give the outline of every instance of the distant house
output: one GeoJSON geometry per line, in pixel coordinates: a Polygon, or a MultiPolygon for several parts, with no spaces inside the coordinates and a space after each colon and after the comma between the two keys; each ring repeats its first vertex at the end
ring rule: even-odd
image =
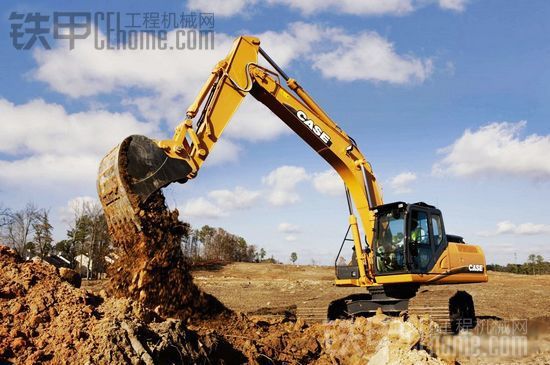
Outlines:
{"type": "Polygon", "coordinates": [[[72,266],[70,261],[64,257],[60,255],[48,255],[48,256],[43,259],[42,260],[39,256],[35,256],[30,259],[33,261],[44,261],[58,268],[64,267],[67,268],[71,268],[72,266]]]}
{"type": "Polygon", "coordinates": [[[71,266],[72,266],[70,261],[64,257],[60,255],[50,255],[46,257],[43,260],[59,268],[62,267],[71,268],[71,266]]]}
{"type": "MultiPolygon", "coordinates": [[[[97,272],[97,267],[94,267],[93,259],[91,259],[86,255],[82,254],[75,257],[76,267],[76,271],[80,273],[83,278],[93,278],[88,272],[89,268],[94,270],[93,276],[97,278],[104,278],[107,274],[104,272],[97,272]]],[[[114,262],[113,258],[109,256],[105,256],[104,259],[105,263],[110,264],[114,262]]]]}
{"type": "Polygon", "coordinates": [[[88,268],[93,268],[93,259],[91,259],[86,255],[82,254],[75,256],[76,267],[76,271],[80,273],[80,274],[83,278],[87,278],[88,276],[88,268]]]}

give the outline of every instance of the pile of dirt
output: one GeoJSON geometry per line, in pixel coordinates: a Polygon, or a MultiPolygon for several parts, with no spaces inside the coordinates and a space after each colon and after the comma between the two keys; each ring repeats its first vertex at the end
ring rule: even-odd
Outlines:
{"type": "Polygon", "coordinates": [[[14,251],[4,246],[0,246],[0,363],[36,364],[41,363],[64,364],[84,363],[97,364],[111,363],[154,364],[224,362],[223,359],[237,359],[243,356],[221,337],[214,333],[201,336],[187,329],[182,320],[163,320],[155,313],[139,303],[128,299],[104,298],[74,287],[61,278],[56,268],[44,262],[23,261],[14,251]]]}
{"type": "Polygon", "coordinates": [[[0,245],[0,363],[103,364],[159,364],[204,363],[237,364],[245,363],[268,364],[296,363],[338,364],[362,362],[411,364],[416,363],[437,364],[441,363],[426,352],[412,349],[428,345],[434,323],[428,320],[415,317],[405,321],[401,318],[393,318],[380,314],[371,318],[358,318],[354,321],[336,321],[326,324],[309,325],[292,315],[276,320],[226,311],[216,316],[176,318],[163,318],[142,303],[128,298],[115,298],[111,296],[97,296],[83,289],[75,288],[62,279],[55,268],[44,262],[25,262],[12,250],[0,245]]]}
{"type": "Polygon", "coordinates": [[[359,317],[354,320],[338,320],[323,324],[318,323],[309,325],[302,320],[274,319],[268,320],[258,316],[247,317],[243,315],[231,322],[207,321],[189,326],[199,334],[216,333],[223,337],[246,356],[248,363],[269,364],[375,364],[447,364],[424,349],[429,349],[438,326],[427,318],[412,317],[406,320],[380,314],[370,318],[359,317]]]}
{"type": "Polygon", "coordinates": [[[201,291],[193,282],[189,267],[180,248],[181,239],[190,226],[179,221],[177,210],[171,211],[167,209],[163,195],[159,192],[150,198],[146,204],[141,205],[141,209],[137,218],[140,222],[141,230],[121,230],[116,227],[110,227],[110,233],[119,257],[115,263],[110,266],[108,274],[109,278],[108,292],[118,297],[131,298],[150,308],[154,308],[162,317],[176,317],[184,320],[192,318],[207,318],[213,316],[228,314],[229,310],[214,297],[201,291]]]}
{"type": "Polygon", "coordinates": [[[85,340],[89,337],[87,323],[96,316],[94,298],[62,281],[54,268],[50,265],[32,262],[25,262],[13,251],[4,246],[0,246],[0,358],[8,359],[12,358],[27,359],[30,363],[48,360],[70,358],[75,356],[77,347],[80,341],[85,340]],[[70,328],[66,325],[71,324],[70,328]]]}
{"type": "Polygon", "coordinates": [[[437,334],[438,329],[436,324],[427,317],[412,316],[408,319],[389,317],[379,312],[375,316],[368,318],[359,317],[353,321],[347,320],[337,320],[324,325],[319,325],[314,329],[318,332],[318,338],[323,338],[323,358],[328,358],[332,363],[377,364],[446,364],[423,349],[430,349],[433,337],[437,334]]]}
{"type": "Polygon", "coordinates": [[[414,317],[408,321],[379,315],[372,318],[309,325],[296,317],[294,307],[284,311],[285,317],[276,319],[233,312],[212,296],[203,292],[195,285],[180,247],[181,238],[189,227],[179,221],[177,210],[171,211],[166,207],[163,195],[159,192],[150,198],[138,214],[141,229],[126,227],[109,227],[118,255],[117,261],[109,268],[109,283],[106,291],[95,294],[71,285],[79,286],[79,281],[44,262],[25,262],[12,250],[0,245],[0,362],[70,364],[179,364],[183,363],[256,364],[343,364],[360,362],[414,364],[420,363],[435,364],[441,363],[423,350],[410,350],[425,345],[430,336],[425,329],[431,329],[431,322],[414,317]]]}
{"type": "MultiPolygon", "coordinates": [[[[115,246],[119,248],[119,259],[110,267],[108,291],[118,297],[131,298],[152,309],[162,317],[175,317],[186,322],[191,330],[201,338],[222,338],[235,352],[226,361],[264,364],[279,363],[350,363],[360,358],[364,360],[374,356],[395,358],[405,364],[411,348],[419,343],[421,337],[418,331],[411,327],[416,333],[413,340],[392,347],[393,339],[383,336],[372,338],[372,320],[344,321],[327,325],[317,324],[310,326],[297,318],[290,310],[285,318],[269,321],[259,316],[250,318],[243,314],[230,311],[212,296],[203,292],[194,284],[187,264],[180,248],[181,238],[189,227],[178,220],[178,210],[170,211],[166,206],[162,193],[158,192],[145,203],[139,205],[141,209],[135,218],[139,221],[140,231],[111,225],[110,230],[115,246]],[[360,351],[347,352],[337,343],[351,339],[348,344],[362,345],[360,351]],[[350,328],[361,335],[358,340],[350,336],[350,328]],[[381,339],[386,339],[387,344],[378,349],[381,339]],[[400,356],[394,356],[397,348],[400,356]]],[[[382,315],[378,317],[379,329],[388,333],[391,319],[382,315]]],[[[411,363],[418,363],[422,357],[432,359],[426,352],[419,352],[411,363]]],[[[130,196],[130,201],[136,197],[130,196]]]]}

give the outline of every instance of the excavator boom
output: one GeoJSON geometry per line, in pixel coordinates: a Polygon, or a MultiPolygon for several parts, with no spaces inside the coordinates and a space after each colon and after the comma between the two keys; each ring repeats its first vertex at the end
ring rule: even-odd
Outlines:
{"type": "MultiPolygon", "coordinates": [[[[342,315],[371,313],[380,308],[389,312],[398,312],[406,308],[420,285],[451,284],[487,281],[484,255],[480,247],[452,241],[454,236],[446,236],[441,212],[435,207],[422,202],[411,204],[400,202],[384,204],[380,188],[369,163],[353,139],[342,130],[296,81],[287,75],[260,46],[260,41],[254,37],[243,36],[237,39],[228,55],[216,65],[186,113],[186,119],[177,126],[172,139],[155,141],[143,136],[134,135],[127,138],[102,160],[99,171],[98,190],[110,229],[120,233],[140,229],[142,209],[150,197],[164,187],[174,182],[184,183],[196,176],[244,98],[249,94],[266,106],[333,168],[343,180],[349,207],[349,226],[354,248],[353,264],[342,268],[336,267],[336,285],[367,287],[369,294],[333,302],[329,310],[337,319],[342,315]],[[272,68],[263,67],[259,63],[260,55],[272,68]]],[[[439,304],[429,310],[443,312],[443,317],[471,315],[473,311],[460,309],[453,312],[451,307],[439,304]]],[[[467,302],[465,308],[473,308],[473,303],[467,302]]]]}
{"type": "Polygon", "coordinates": [[[108,224],[123,224],[139,226],[138,220],[130,217],[139,213],[140,207],[153,193],[174,182],[182,183],[194,178],[219,139],[234,113],[248,93],[264,104],[332,166],[344,180],[350,203],[354,203],[361,222],[356,218],[350,205],[350,224],[360,261],[366,263],[360,267],[361,276],[353,281],[360,280],[362,285],[372,280],[372,272],[368,272],[367,256],[363,254],[359,225],[365,233],[367,243],[372,240],[374,216],[372,208],[383,203],[380,189],[370,166],[353,139],[342,130],[293,78],[288,77],[260,46],[260,41],[253,37],[239,37],[227,57],[219,62],[186,112],[187,118],[176,129],[173,138],[169,140],[155,141],[143,136],[130,136],[106,156],[101,163],[98,182],[99,196],[106,210],[113,213],[107,214],[108,224]],[[258,54],[262,56],[277,72],[258,65],[258,54]],[[282,84],[280,76],[286,81],[286,89],[282,84]],[[198,116],[194,124],[192,119],[198,116]]]}

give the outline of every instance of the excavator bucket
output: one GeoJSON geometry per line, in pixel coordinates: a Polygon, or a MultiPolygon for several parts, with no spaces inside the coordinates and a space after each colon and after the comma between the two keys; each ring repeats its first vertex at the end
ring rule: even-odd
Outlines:
{"type": "Polygon", "coordinates": [[[141,229],[138,217],[141,204],[145,203],[152,194],[171,183],[176,181],[185,182],[192,168],[185,160],[168,157],[162,149],[152,140],[144,136],[132,135],[108,153],[100,163],[97,186],[99,196],[104,209],[107,222],[110,227],[118,229],[133,225],[141,229]]]}

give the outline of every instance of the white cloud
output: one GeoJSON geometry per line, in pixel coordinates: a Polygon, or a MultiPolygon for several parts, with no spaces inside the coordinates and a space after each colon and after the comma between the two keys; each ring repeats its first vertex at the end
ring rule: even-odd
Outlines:
{"type": "Polygon", "coordinates": [[[315,14],[328,12],[336,14],[345,14],[359,16],[380,16],[384,15],[397,16],[407,15],[430,3],[438,3],[441,9],[456,11],[464,11],[467,0],[434,0],[430,1],[404,0],[326,0],[322,1],[310,0],[190,0],[188,4],[188,9],[215,12],[216,16],[225,17],[237,15],[250,15],[252,9],[256,9],[260,6],[273,6],[277,5],[291,8],[296,10],[307,16],[315,14]]]}
{"type": "Polygon", "coordinates": [[[298,236],[290,234],[292,235],[287,235],[283,238],[287,241],[290,242],[296,241],[298,236]]]}
{"type": "Polygon", "coordinates": [[[266,50],[271,57],[282,67],[289,65],[292,61],[306,57],[315,49],[317,49],[320,43],[326,41],[327,34],[326,30],[318,25],[304,22],[296,22],[288,25],[288,29],[279,32],[271,31],[267,31],[257,35],[262,43],[262,48],[266,50]]]}
{"type": "Polygon", "coordinates": [[[243,210],[248,209],[254,206],[261,194],[259,191],[248,190],[242,187],[237,186],[234,190],[221,189],[212,191],[207,194],[207,198],[201,197],[187,201],[181,210],[183,216],[209,218],[218,218],[223,217],[237,210],[243,210]]]}
{"type": "Polygon", "coordinates": [[[23,190],[29,188],[55,186],[75,186],[81,184],[93,185],[97,176],[97,171],[101,157],[87,154],[75,154],[74,156],[45,154],[27,157],[23,157],[12,161],[8,160],[0,160],[0,185],[4,185],[15,186],[23,190]]]}
{"type": "Polygon", "coordinates": [[[358,15],[404,15],[414,10],[412,0],[326,0],[321,2],[313,0],[262,0],[264,1],[253,0],[190,0],[188,4],[188,8],[193,10],[214,11],[217,16],[226,17],[236,15],[248,14],[251,7],[259,5],[281,5],[295,9],[306,15],[328,11],[347,14],[358,15]]]}
{"type": "Polygon", "coordinates": [[[317,191],[327,195],[338,196],[342,195],[345,192],[343,180],[340,177],[335,170],[330,169],[323,172],[313,174],[313,186],[317,191]]]}
{"type": "Polygon", "coordinates": [[[246,98],[241,106],[237,111],[224,132],[226,136],[234,139],[245,140],[255,142],[272,140],[284,134],[290,134],[291,130],[265,106],[258,102],[252,98],[246,98]]]}
{"type": "Polygon", "coordinates": [[[297,202],[301,199],[295,189],[297,184],[310,178],[303,167],[284,165],[272,171],[266,176],[262,178],[262,182],[271,188],[268,197],[268,201],[275,206],[279,206],[287,204],[292,204],[297,202]]]}
{"type": "Polygon", "coordinates": [[[394,192],[399,194],[404,193],[410,193],[412,190],[410,186],[413,182],[417,180],[416,174],[409,172],[403,172],[393,177],[390,181],[390,186],[394,191],[394,192]]]}
{"type": "Polygon", "coordinates": [[[297,225],[285,222],[278,224],[278,230],[279,232],[292,234],[299,233],[300,231],[300,227],[297,225]]]}
{"type": "Polygon", "coordinates": [[[97,110],[75,113],[67,113],[62,105],[46,103],[43,99],[36,99],[24,104],[16,105],[5,99],[0,99],[0,114],[2,118],[0,125],[0,151],[13,155],[35,153],[65,154],[69,153],[73,154],[82,151],[95,154],[102,154],[119,142],[130,133],[145,133],[150,134],[157,133],[156,128],[150,124],[138,122],[130,113],[112,113],[107,111],[97,110]]]}
{"type": "MultiPolygon", "coordinates": [[[[401,55],[397,54],[392,43],[375,32],[365,32],[357,34],[349,33],[341,28],[328,28],[302,22],[289,24],[289,29],[282,32],[267,31],[259,35],[263,46],[276,61],[286,65],[296,58],[303,58],[311,60],[314,68],[320,70],[323,76],[343,81],[359,80],[400,84],[423,81],[432,73],[432,61],[428,59],[420,59],[410,55],[401,55]]],[[[315,1],[315,7],[320,4],[315,1]]]]}
{"type": "Polygon", "coordinates": [[[327,0],[323,1],[307,0],[267,0],[268,3],[286,5],[299,10],[306,15],[322,12],[331,11],[329,12],[357,15],[404,15],[414,10],[413,0],[327,0]]]}
{"type": "MultiPolygon", "coordinates": [[[[136,89],[149,92],[144,96],[123,96],[122,104],[134,106],[146,119],[155,123],[166,118],[174,126],[183,116],[182,105],[189,104],[194,98],[215,64],[227,54],[235,37],[218,31],[215,35],[215,48],[203,50],[123,50],[95,50],[93,38],[80,41],[73,50],[69,50],[64,40],[48,51],[38,49],[32,54],[38,66],[31,74],[34,79],[47,83],[52,90],[73,98],[109,94],[115,91],[129,92],[136,89]]],[[[315,67],[327,77],[332,77],[342,80],[365,80],[398,83],[424,80],[431,73],[431,60],[423,60],[407,55],[398,55],[390,42],[375,33],[350,34],[339,28],[327,28],[302,22],[290,23],[287,29],[278,32],[268,31],[258,34],[264,47],[282,68],[297,60],[311,58],[315,67]]],[[[245,120],[241,126],[232,127],[236,132],[233,136],[237,138],[252,139],[244,126],[253,125],[245,120]]],[[[168,32],[167,44],[175,44],[176,31],[168,32]]],[[[271,133],[264,135],[255,133],[252,140],[263,140],[271,138],[271,133]]],[[[237,114],[238,119],[247,119],[253,110],[246,114],[237,114]]],[[[266,122],[267,130],[273,130],[274,122],[266,122]]],[[[279,134],[284,129],[276,129],[279,134]]]]}
{"type": "Polygon", "coordinates": [[[202,197],[198,197],[200,198],[193,199],[187,202],[181,210],[183,218],[188,217],[215,218],[219,218],[228,215],[220,207],[202,197]]]}
{"type": "Polygon", "coordinates": [[[220,165],[226,163],[233,163],[238,161],[242,148],[237,144],[226,138],[218,140],[210,154],[208,156],[203,166],[211,166],[220,165]]]}
{"type": "Polygon", "coordinates": [[[514,176],[539,180],[550,180],[550,135],[541,135],[533,134],[524,138],[520,137],[520,132],[526,127],[526,121],[515,123],[500,122],[488,124],[474,131],[467,129],[462,136],[449,146],[438,151],[445,156],[433,166],[433,174],[449,174],[462,177],[478,177],[495,175],[514,176]]]}
{"type": "MultiPolygon", "coordinates": [[[[222,58],[230,47],[233,39],[222,33],[216,33],[215,37],[216,45],[215,49],[173,50],[161,50],[157,49],[145,50],[96,50],[93,37],[83,40],[76,45],[75,49],[69,50],[65,42],[61,41],[50,50],[37,49],[33,55],[39,67],[32,74],[38,80],[45,82],[54,90],[73,98],[101,94],[107,94],[122,88],[136,88],[144,90],[152,90],[158,93],[167,95],[194,94],[198,89],[218,60],[222,58]]],[[[176,44],[176,31],[168,32],[167,44],[176,44]]]]}
{"type": "Polygon", "coordinates": [[[188,0],[187,7],[192,10],[197,10],[207,12],[215,12],[215,15],[221,17],[233,16],[233,15],[246,12],[249,8],[257,3],[257,0],[188,0]]]}
{"type": "Polygon", "coordinates": [[[158,133],[156,127],[147,123],[141,123],[129,113],[114,113],[98,110],[93,110],[76,113],[69,113],[60,105],[47,103],[39,98],[24,104],[16,105],[4,99],[0,99],[0,114],[2,118],[0,125],[0,151],[10,157],[0,161],[0,183],[20,186],[43,186],[76,183],[94,183],[97,175],[97,169],[101,158],[112,148],[130,134],[141,134],[152,136],[158,133]]]}
{"type": "Polygon", "coordinates": [[[77,215],[81,212],[84,206],[92,206],[97,205],[98,207],[100,203],[98,199],[93,197],[87,196],[79,196],[69,200],[65,206],[59,207],[59,217],[60,221],[68,225],[72,223],[77,215]]]}
{"type": "Polygon", "coordinates": [[[300,227],[294,224],[283,222],[278,225],[278,231],[285,234],[284,237],[285,241],[291,242],[296,241],[298,237],[297,236],[301,231],[300,227]]]}
{"type": "Polygon", "coordinates": [[[400,55],[395,52],[394,45],[375,32],[366,32],[354,35],[349,35],[337,32],[332,35],[337,42],[334,50],[323,53],[312,55],[314,62],[314,68],[318,69],[326,77],[344,81],[364,80],[378,82],[382,81],[397,84],[403,84],[413,82],[422,82],[432,73],[432,61],[428,59],[421,59],[408,55],[400,55]]]}
{"type": "Polygon", "coordinates": [[[490,236],[506,234],[523,235],[533,235],[550,234],[550,224],[538,224],[527,222],[529,223],[516,224],[509,221],[502,221],[497,223],[497,227],[495,231],[491,232],[481,232],[480,235],[485,236],[490,236]]]}
{"type": "Polygon", "coordinates": [[[251,191],[239,186],[237,186],[233,191],[229,190],[216,190],[212,191],[208,194],[209,198],[213,199],[216,203],[220,207],[225,210],[231,210],[244,209],[252,207],[257,201],[261,194],[259,191],[251,191]]]}
{"type": "Polygon", "coordinates": [[[466,4],[469,0],[439,0],[439,6],[444,9],[459,12],[461,12],[465,10],[466,4]]]}
{"type": "MultiPolygon", "coordinates": [[[[166,105],[170,104],[183,115],[180,102],[182,96],[187,103],[191,102],[217,62],[225,57],[236,37],[218,31],[215,35],[215,49],[173,50],[168,49],[134,50],[117,49],[111,50],[95,50],[93,37],[80,41],[73,50],[69,50],[65,42],[61,41],[49,51],[38,49],[32,54],[38,66],[32,73],[32,77],[47,84],[54,90],[73,98],[111,93],[116,90],[127,90],[137,89],[153,91],[150,97],[162,99],[161,106],[151,102],[147,103],[146,98],[125,99],[126,104],[133,104],[144,112],[152,107],[156,113],[162,113],[166,105]]],[[[310,49],[312,42],[319,40],[320,32],[317,26],[300,23],[292,23],[288,29],[281,32],[268,31],[258,35],[262,41],[262,46],[266,48],[282,67],[293,61],[301,57],[310,49]]],[[[176,31],[170,31],[167,36],[167,44],[176,44],[176,31]]]]}

